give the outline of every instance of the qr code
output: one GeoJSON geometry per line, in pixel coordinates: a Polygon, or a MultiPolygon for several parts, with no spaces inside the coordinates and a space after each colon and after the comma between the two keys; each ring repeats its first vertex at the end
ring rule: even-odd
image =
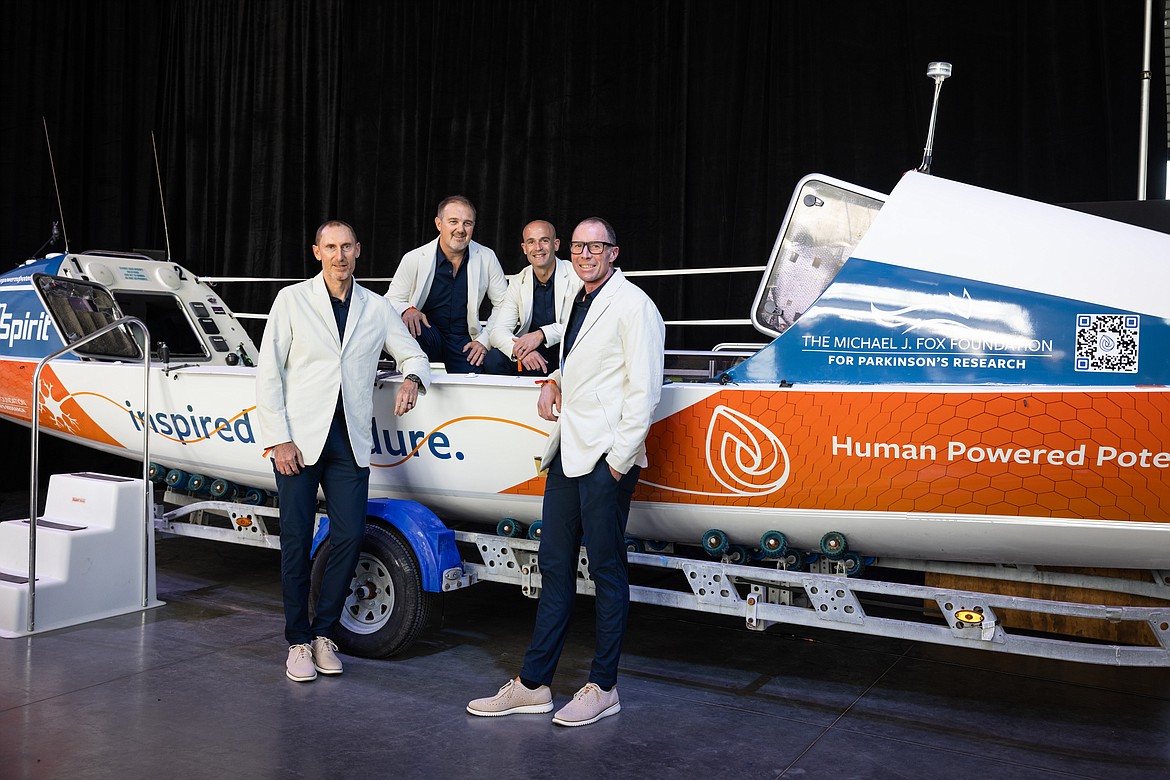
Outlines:
{"type": "Polygon", "coordinates": [[[1136,373],[1138,369],[1139,334],[1140,316],[1132,314],[1078,314],[1076,320],[1075,371],[1085,371],[1126,373],[1136,373]]]}

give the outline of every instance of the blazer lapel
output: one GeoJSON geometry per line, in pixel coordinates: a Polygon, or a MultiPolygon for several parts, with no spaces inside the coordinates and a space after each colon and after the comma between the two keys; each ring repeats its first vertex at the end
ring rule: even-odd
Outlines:
{"type": "Polygon", "coordinates": [[[625,280],[619,269],[615,269],[613,275],[606,283],[598,296],[591,304],[569,354],[576,350],[583,340],[587,333],[593,326],[611,303],[618,290],[625,280]]]}
{"type": "Polygon", "coordinates": [[[310,298],[313,309],[317,314],[326,330],[331,336],[334,346],[340,349],[341,343],[337,330],[336,319],[333,312],[329,293],[324,281],[323,274],[319,274],[312,281],[310,292],[310,298]]]}
{"type": "MultiPolygon", "coordinates": [[[[366,304],[365,290],[354,281],[350,299],[346,330],[347,336],[353,332],[360,320],[362,310],[366,304]]],[[[343,352],[346,345],[350,344],[352,339],[346,338],[341,344],[343,352]]]]}
{"type": "MultiPolygon", "coordinates": [[[[530,264],[521,271],[520,282],[520,305],[517,310],[519,315],[515,334],[520,335],[527,333],[532,320],[533,312],[532,305],[535,286],[535,275],[530,264]]],[[[554,312],[555,318],[560,312],[554,312]]]]}

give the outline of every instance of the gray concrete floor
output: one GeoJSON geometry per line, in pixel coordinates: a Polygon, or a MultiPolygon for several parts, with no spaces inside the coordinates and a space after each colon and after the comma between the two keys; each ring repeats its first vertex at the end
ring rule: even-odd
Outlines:
{"type": "MultiPolygon", "coordinates": [[[[170,537],[157,542],[158,594],[167,606],[20,639],[0,640],[0,778],[205,778],[443,777],[1028,778],[1164,778],[1170,776],[1170,670],[1117,669],[1011,657],[829,632],[747,631],[736,621],[634,604],[619,685],[622,713],[588,727],[568,729],[552,726],[549,715],[480,719],[464,713],[466,700],[491,693],[519,668],[536,605],[505,585],[485,584],[446,596],[435,624],[407,653],[384,660],[347,658],[345,674],[301,685],[285,679],[277,552],[170,537]]],[[[558,706],[586,679],[591,652],[591,601],[582,598],[554,688],[558,706]]]]}

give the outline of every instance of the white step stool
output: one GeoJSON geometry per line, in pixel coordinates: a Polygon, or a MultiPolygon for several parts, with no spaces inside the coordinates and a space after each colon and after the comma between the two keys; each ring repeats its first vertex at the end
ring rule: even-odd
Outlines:
{"type": "Polygon", "coordinates": [[[94,473],[53,474],[43,515],[38,517],[34,630],[28,632],[28,603],[29,521],[25,519],[0,522],[0,637],[20,637],[144,609],[144,582],[146,608],[163,605],[156,596],[153,526],[144,513],[144,484],[142,480],[94,473]]]}

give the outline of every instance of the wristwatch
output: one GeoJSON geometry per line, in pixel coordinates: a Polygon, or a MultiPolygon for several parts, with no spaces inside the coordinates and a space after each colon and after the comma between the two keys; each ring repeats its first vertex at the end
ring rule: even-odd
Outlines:
{"type": "Polygon", "coordinates": [[[404,377],[405,380],[412,380],[420,390],[422,387],[422,383],[420,379],[417,375],[413,374],[409,374],[404,377]]]}

